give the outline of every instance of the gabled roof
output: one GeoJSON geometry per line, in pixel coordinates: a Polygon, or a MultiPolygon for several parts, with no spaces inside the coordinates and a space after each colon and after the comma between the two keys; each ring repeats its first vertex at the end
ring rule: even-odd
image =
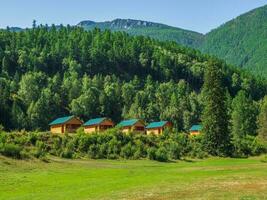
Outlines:
{"type": "Polygon", "coordinates": [[[117,125],[121,127],[132,126],[140,120],[136,119],[131,119],[129,120],[124,120],[122,121],[117,125]]]}
{"type": "Polygon", "coordinates": [[[58,118],[50,123],[49,125],[56,125],[63,124],[72,119],[73,118],[74,118],[73,114],[72,116],[69,116],[58,118]]]}
{"type": "Polygon", "coordinates": [[[97,125],[101,123],[102,122],[108,118],[102,117],[104,118],[99,118],[91,119],[84,123],[83,126],[88,126],[97,125]]]}
{"type": "Polygon", "coordinates": [[[153,122],[149,124],[146,128],[148,129],[155,128],[161,128],[165,126],[168,122],[169,121],[162,121],[158,122],[153,122]]]}
{"type": "Polygon", "coordinates": [[[200,131],[202,129],[202,125],[193,125],[190,129],[190,131],[200,131]]]}

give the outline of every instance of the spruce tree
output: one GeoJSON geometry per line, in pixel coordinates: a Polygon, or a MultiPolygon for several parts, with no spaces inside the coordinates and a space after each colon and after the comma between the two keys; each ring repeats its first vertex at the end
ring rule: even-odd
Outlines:
{"type": "Polygon", "coordinates": [[[204,108],[202,116],[202,120],[203,130],[202,128],[203,136],[203,144],[206,151],[210,154],[216,156],[224,156],[229,155],[230,151],[230,141],[229,124],[228,115],[227,110],[228,112],[226,101],[226,91],[223,85],[223,79],[222,73],[220,68],[220,64],[213,61],[210,61],[207,66],[204,77],[204,84],[202,89],[203,101],[204,108]]]}

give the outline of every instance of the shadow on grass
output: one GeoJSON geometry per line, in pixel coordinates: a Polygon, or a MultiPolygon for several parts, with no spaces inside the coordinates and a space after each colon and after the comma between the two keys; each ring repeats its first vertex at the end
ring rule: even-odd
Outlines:
{"type": "Polygon", "coordinates": [[[180,160],[186,162],[191,163],[195,163],[196,161],[191,159],[185,158],[184,158],[180,160]]]}

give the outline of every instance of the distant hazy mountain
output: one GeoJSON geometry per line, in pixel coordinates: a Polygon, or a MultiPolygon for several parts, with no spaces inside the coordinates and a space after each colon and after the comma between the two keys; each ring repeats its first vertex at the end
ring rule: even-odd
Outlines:
{"type": "Polygon", "coordinates": [[[267,78],[267,6],[266,6],[253,10],[234,19],[228,22],[216,29],[205,35],[205,40],[199,48],[205,53],[212,54],[225,60],[229,63],[246,68],[255,73],[256,74],[264,74],[267,78]]]}
{"type": "Polygon", "coordinates": [[[193,47],[197,47],[201,45],[203,39],[203,35],[199,33],[170,26],[162,24],[145,21],[129,19],[114,19],[116,20],[103,22],[85,21],[80,22],[77,26],[83,27],[88,30],[90,30],[97,27],[103,30],[106,29],[110,29],[113,31],[124,31],[132,35],[142,35],[147,36],[164,41],[168,40],[176,42],[183,45],[193,47]]]}

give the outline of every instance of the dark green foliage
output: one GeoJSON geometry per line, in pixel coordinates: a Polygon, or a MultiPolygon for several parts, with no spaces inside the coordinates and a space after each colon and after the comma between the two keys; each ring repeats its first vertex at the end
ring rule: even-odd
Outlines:
{"type": "Polygon", "coordinates": [[[150,147],[149,149],[148,147],[147,155],[148,153],[148,158],[151,160],[156,160],[156,153],[157,149],[154,147],[150,147]]]}
{"type": "Polygon", "coordinates": [[[203,89],[203,97],[204,109],[202,117],[203,130],[203,143],[206,151],[212,155],[218,156],[222,156],[229,155],[230,151],[230,136],[228,116],[226,101],[226,92],[223,86],[222,72],[218,67],[218,63],[214,62],[210,62],[205,72],[204,84],[203,89]]]}
{"type": "Polygon", "coordinates": [[[259,126],[258,132],[259,138],[262,139],[267,145],[267,96],[265,96],[265,97],[262,101],[260,107],[260,113],[258,117],[258,128],[259,126]]]}
{"type": "Polygon", "coordinates": [[[155,160],[162,162],[164,162],[168,161],[168,152],[165,147],[162,147],[162,146],[158,148],[155,153],[155,160]]]}
{"type": "Polygon", "coordinates": [[[208,156],[208,154],[205,150],[202,144],[203,142],[203,135],[197,135],[199,136],[195,136],[190,138],[190,142],[187,143],[191,144],[189,146],[189,156],[193,158],[197,158],[202,159],[208,156]]]}
{"type": "MultiPolygon", "coordinates": [[[[52,155],[69,159],[80,158],[103,159],[149,159],[163,162],[180,159],[185,157],[200,158],[204,158],[208,156],[208,152],[206,152],[202,145],[203,135],[189,138],[187,134],[171,132],[166,132],[160,136],[146,135],[135,133],[133,133],[126,135],[115,129],[112,129],[108,131],[100,134],[93,134],[87,135],[83,133],[72,135],[52,135],[49,133],[33,133],[23,132],[1,133],[0,138],[0,154],[11,157],[20,159],[29,157],[34,158],[38,158],[45,161],[49,158],[48,155],[52,155]]],[[[253,136],[247,136],[241,141],[240,148],[232,153],[235,156],[241,157],[253,155],[258,155],[267,151],[267,148],[261,140],[253,136]]]]}
{"type": "Polygon", "coordinates": [[[236,147],[235,148],[233,154],[234,157],[247,157],[251,155],[254,156],[258,155],[267,151],[267,146],[262,143],[261,141],[256,138],[252,136],[247,135],[241,140],[239,140],[239,144],[234,146],[236,147]]]}
{"type": "Polygon", "coordinates": [[[233,144],[235,148],[235,151],[239,152],[243,152],[242,148],[244,148],[242,146],[245,141],[242,140],[244,140],[250,135],[254,136],[258,133],[256,133],[257,129],[257,122],[258,109],[254,102],[248,97],[244,91],[240,91],[237,95],[233,100],[232,105],[231,128],[233,140],[233,144]],[[237,149],[241,148],[241,150],[237,149]]]}
{"type": "MultiPolygon", "coordinates": [[[[114,33],[95,29],[91,31],[85,31],[81,28],[75,27],[65,27],[57,28],[53,26],[49,29],[45,27],[38,27],[20,32],[0,31],[0,57],[3,67],[0,76],[0,122],[6,129],[47,130],[49,122],[57,117],[72,114],[80,116],[84,120],[99,116],[111,117],[116,123],[123,118],[142,118],[147,122],[158,120],[171,120],[178,131],[188,131],[191,125],[199,121],[202,103],[198,95],[203,83],[203,75],[208,62],[211,58],[201,55],[198,51],[187,49],[170,42],[161,42],[139,36],[134,38],[122,32],[114,33]]],[[[238,70],[231,68],[220,62],[223,74],[224,86],[228,88],[230,96],[234,96],[241,88],[250,94],[253,100],[258,100],[266,94],[266,84],[263,80],[259,80],[250,75],[238,70]]]]}
{"type": "MultiPolygon", "coordinates": [[[[244,113],[242,120],[235,120],[247,123],[246,128],[235,126],[235,132],[257,136],[256,129],[257,101],[261,99],[266,95],[267,87],[266,81],[255,77],[241,70],[235,69],[218,60],[202,55],[197,51],[181,47],[171,42],[160,42],[152,39],[139,36],[133,37],[121,32],[101,31],[97,28],[89,32],[77,27],[65,27],[57,28],[53,26],[49,29],[45,27],[38,27],[20,32],[0,31],[0,57],[1,63],[0,86],[0,123],[8,130],[47,130],[49,122],[57,117],[73,114],[78,116],[85,120],[99,116],[111,117],[116,123],[124,118],[141,118],[146,122],[162,120],[170,120],[174,126],[174,132],[188,132],[191,125],[200,122],[202,113],[205,151],[213,155],[228,155],[233,152],[230,147],[229,122],[228,115],[234,116],[238,113],[244,113]],[[240,103],[234,103],[231,109],[232,101],[241,89],[250,97],[240,103]],[[240,108],[244,105],[248,105],[244,111],[240,108]]],[[[121,158],[133,159],[148,158],[164,161],[171,159],[178,159],[185,155],[192,155],[198,157],[205,157],[204,152],[198,141],[188,139],[184,134],[174,134],[166,132],[162,137],[135,135],[124,135],[115,129],[101,135],[93,134],[89,136],[83,134],[81,129],[75,137],[69,136],[58,137],[47,134],[40,135],[36,133],[23,137],[13,134],[7,138],[11,141],[6,142],[6,137],[0,138],[2,149],[4,144],[11,143],[24,147],[23,152],[31,152],[30,146],[35,146],[34,156],[43,157],[46,153],[67,158],[83,157],[116,159],[121,158]]],[[[247,153],[246,146],[253,147],[246,143],[239,151],[247,153]]]]}
{"type": "Polygon", "coordinates": [[[22,157],[22,152],[23,148],[21,146],[11,143],[5,143],[1,145],[1,142],[0,144],[0,153],[5,156],[14,158],[19,159],[23,158],[22,157]]]}

